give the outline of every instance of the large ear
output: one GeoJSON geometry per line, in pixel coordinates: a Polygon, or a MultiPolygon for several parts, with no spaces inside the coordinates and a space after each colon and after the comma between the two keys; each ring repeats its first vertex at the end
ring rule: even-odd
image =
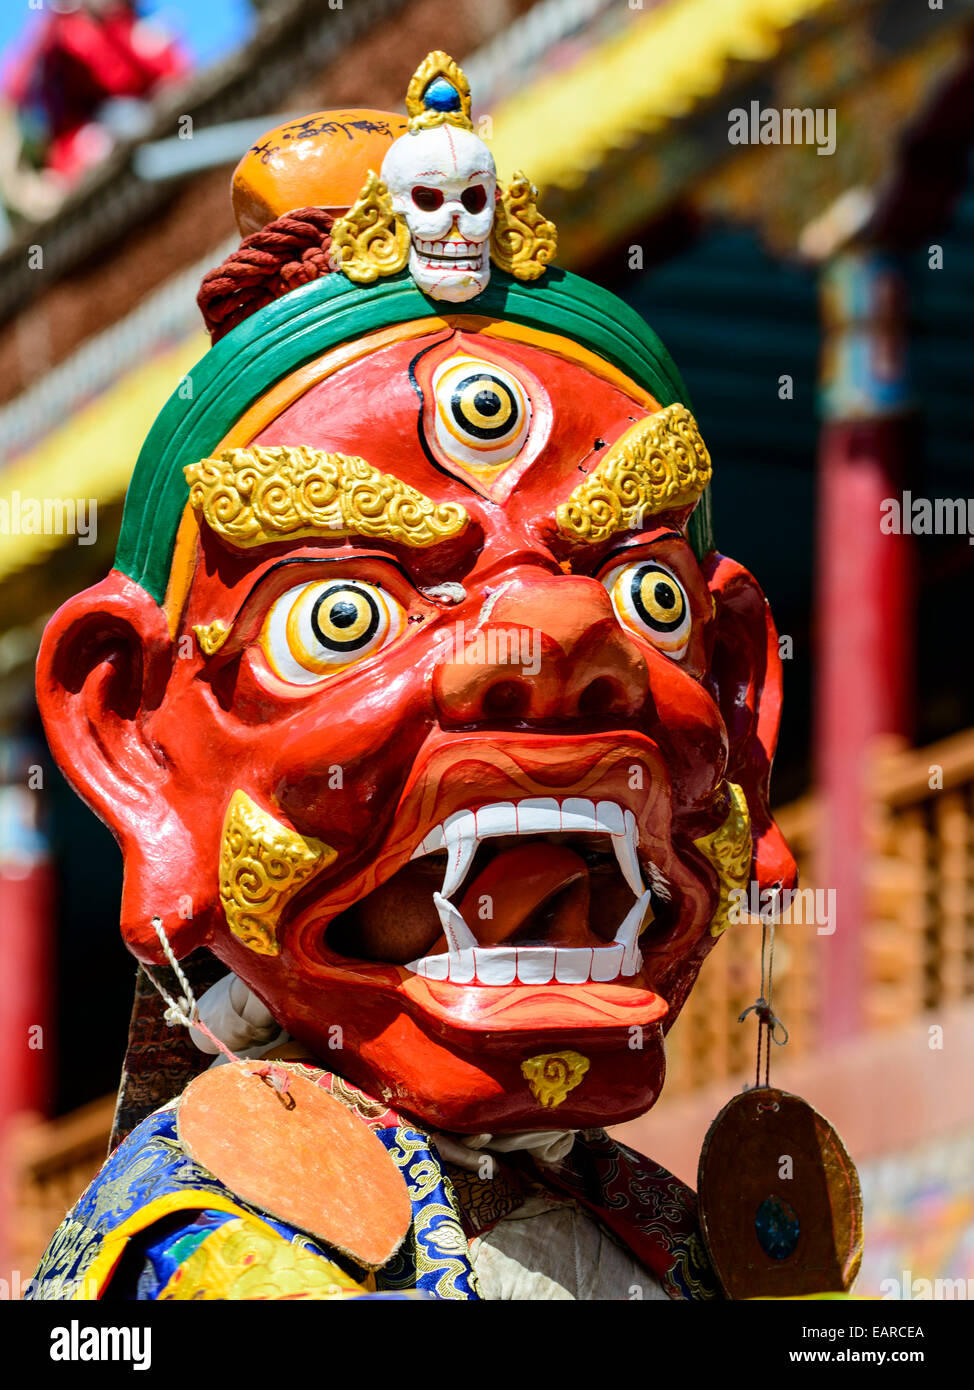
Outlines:
{"type": "Polygon", "coordinates": [[[54,759],[76,790],[113,832],[123,851],[125,869],[121,927],[129,948],[146,961],[162,959],[150,918],[158,912],[176,952],[181,956],[198,944],[204,931],[201,915],[182,915],[178,900],[204,902],[201,886],[192,882],[195,874],[191,835],[172,804],[172,772],[160,748],[147,733],[147,723],[165,695],[174,653],[164,613],[146,591],[114,569],[104,581],[66,602],[50,620],[41,643],[37,665],[37,700],[54,759]]]}
{"type": "Polygon", "coordinates": [[[769,810],[769,778],[778,735],[782,696],[782,672],[777,633],[767,600],[753,576],[742,566],[714,551],[701,566],[713,596],[715,611],[715,633],[708,683],[721,711],[729,736],[728,780],[742,786],[750,809],[755,847],[752,876],[763,892],[779,885],[784,890],[794,889],[798,872],[792,855],[769,810]]]}

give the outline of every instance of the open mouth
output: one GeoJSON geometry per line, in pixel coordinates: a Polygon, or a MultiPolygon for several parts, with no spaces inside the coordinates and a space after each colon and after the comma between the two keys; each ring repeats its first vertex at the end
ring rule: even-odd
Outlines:
{"type": "Polygon", "coordinates": [[[424,261],[427,268],[438,269],[445,268],[461,270],[479,271],[483,264],[483,243],[473,242],[460,239],[429,241],[415,237],[414,245],[417,252],[424,261]]]}
{"type": "Polygon", "coordinates": [[[639,935],[668,905],[668,887],[655,867],[640,867],[636,816],[617,802],[551,797],[489,803],[472,810],[458,810],[428,832],[396,874],[336,919],[328,929],[328,943],[342,954],[400,964],[416,975],[457,984],[486,985],[603,984],[636,976],[642,967],[639,935]]]}

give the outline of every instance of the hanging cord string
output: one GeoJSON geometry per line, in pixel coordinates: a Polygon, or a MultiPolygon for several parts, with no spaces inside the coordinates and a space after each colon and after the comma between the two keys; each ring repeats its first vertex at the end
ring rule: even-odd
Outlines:
{"type": "Polygon", "coordinates": [[[759,1022],[755,1079],[755,1089],[761,1086],[762,1051],[764,1055],[764,1088],[770,1087],[770,1046],[772,1041],[779,1046],[787,1045],[789,1037],[788,1030],[773,1011],[773,977],[776,911],[773,907],[768,912],[762,914],[761,977],[760,994],[756,1001],[740,1014],[738,1021],[742,1023],[749,1013],[755,1012],[759,1022]],[[767,975],[765,969],[766,954],[768,959],[767,975]],[[779,1028],[783,1036],[779,1038],[776,1033],[779,1028]]]}
{"type": "MultiPolygon", "coordinates": [[[[192,989],[170,945],[161,919],[157,914],[151,922],[167,960],[183,992],[179,999],[174,999],[145,964],[141,965],[146,976],[168,1006],[163,1016],[170,1028],[178,1024],[203,1033],[230,1062],[239,1062],[245,1060],[237,1056],[201,1019],[197,1002],[192,989]]],[[[272,1086],[289,1109],[294,1105],[293,1097],[289,1096],[290,1076],[285,1068],[267,1062],[251,1068],[253,1073],[272,1086]]]]}

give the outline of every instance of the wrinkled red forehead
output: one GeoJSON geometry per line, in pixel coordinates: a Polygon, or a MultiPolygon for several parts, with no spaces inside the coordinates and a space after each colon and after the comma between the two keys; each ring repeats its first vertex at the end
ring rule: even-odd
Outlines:
{"type": "Polygon", "coordinates": [[[566,350],[581,359],[488,333],[444,329],[380,348],[316,383],[264,428],[253,443],[268,446],[300,445],[360,456],[381,472],[390,472],[436,501],[469,502],[472,492],[508,508],[515,518],[548,516],[597,464],[604,449],[632,423],[659,408],[652,398],[608,365],[566,343],[566,350]]]}

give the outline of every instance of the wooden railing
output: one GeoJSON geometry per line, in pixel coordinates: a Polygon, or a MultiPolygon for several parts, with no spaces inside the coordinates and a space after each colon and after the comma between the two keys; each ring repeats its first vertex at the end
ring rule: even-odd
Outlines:
{"type": "Polygon", "coordinates": [[[56,1228],[105,1160],[114,1110],[114,1096],[106,1097],[55,1120],[43,1122],[22,1118],[9,1142],[9,1157],[13,1170],[15,1196],[14,1221],[8,1248],[12,1269],[19,1270],[22,1281],[29,1278],[56,1228]]]}
{"type": "MultiPolygon", "coordinates": [[[[923,1013],[974,995],[974,734],[972,730],[923,749],[908,749],[890,740],[876,748],[868,786],[868,845],[864,934],[864,978],[860,985],[867,1029],[886,1029],[901,1025],[923,1013]]],[[[746,922],[729,928],[703,965],[698,982],[668,1040],[668,1070],[664,1102],[718,1079],[742,1079],[754,1065],[757,1026],[752,1015],[741,1025],[737,1017],[757,997],[760,987],[760,925],[746,922]]],[[[789,1029],[789,1053],[794,1057],[817,1049],[822,1041],[818,981],[821,937],[813,924],[793,920],[787,913],[776,931],[773,1008],[789,1029]]],[[[815,890],[816,799],[812,795],[776,811],[778,823],[796,856],[802,888],[815,890]]]]}
{"type": "MultiPolygon", "coordinates": [[[[867,1028],[889,1030],[927,1011],[974,995],[974,730],[917,751],[888,745],[877,754],[870,783],[868,887],[863,992],[867,1028]]],[[[704,963],[696,987],[668,1039],[668,1076],[661,1106],[716,1080],[745,1078],[754,1067],[756,1027],[753,1015],[742,1025],[737,1017],[758,996],[760,981],[760,925],[745,922],[729,927],[704,963]]],[[[19,1222],[14,1251],[21,1270],[30,1272],[56,1225],[104,1160],[113,1102],[107,1099],[56,1121],[23,1127],[15,1148],[19,1222]]],[[[814,1052],[820,1046],[819,937],[814,925],[790,921],[788,913],[776,932],[774,1008],[789,1030],[791,1056],[814,1052]]],[[[802,885],[814,888],[816,802],[811,796],[779,809],[776,817],[798,861],[802,885]]]]}

